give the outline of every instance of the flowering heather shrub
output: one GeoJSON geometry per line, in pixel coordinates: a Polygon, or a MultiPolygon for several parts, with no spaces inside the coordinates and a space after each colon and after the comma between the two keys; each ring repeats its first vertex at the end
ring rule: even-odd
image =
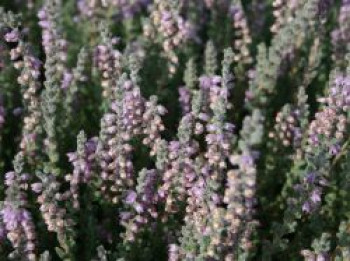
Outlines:
{"type": "Polygon", "coordinates": [[[46,261],[51,260],[78,261],[162,261],[216,261],[269,260],[350,261],[350,0],[16,0],[2,0],[0,4],[0,260],[46,261]]]}

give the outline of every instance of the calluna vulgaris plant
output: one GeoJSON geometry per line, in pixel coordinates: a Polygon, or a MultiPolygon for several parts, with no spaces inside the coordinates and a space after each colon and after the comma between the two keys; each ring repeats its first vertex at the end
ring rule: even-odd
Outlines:
{"type": "Polygon", "coordinates": [[[0,260],[46,261],[53,260],[76,261],[162,261],[222,261],[267,260],[350,261],[350,0],[1,0],[0,5],[0,260]]]}

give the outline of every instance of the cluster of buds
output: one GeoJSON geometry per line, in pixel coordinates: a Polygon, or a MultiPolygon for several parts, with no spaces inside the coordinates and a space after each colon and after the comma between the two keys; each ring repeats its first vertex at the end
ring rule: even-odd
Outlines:
{"type": "Polygon", "coordinates": [[[113,48],[113,39],[110,38],[106,32],[102,34],[103,43],[99,45],[95,48],[94,57],[94,61],[96,66],[99,70],[101,74],[102,80],[101,85],[103,89],[102,96],[107,100],[111,99],[113,91],[113,87],[118,78],[121,74],[122,67],[121,62],[122,57],[121,53],[113,48]]]}
{"type": "Polygon", "coordinates": [[[189,113],[191,108],[191,98],[192,94],[190,90],[184,86],[182,87],[180,87],[178,91],[179,93],[179,100],[180,104],[183,114],[189,113]]]}
{"type": "MultiPolygon", "coordinates": [[[[225,123],[218,121],[223,118],[217,115],[213,117],[208,123],[206,127],[208,133],[205,138],[207,143],[207,151],[204,156],[207,158],[209,165],[216,166],[220,169],[226,169],[227,167],[226,163],[226,159],[230,153],[231,145],[232,140],[233,136],[234,125],[227,122],[225,123]]],[[[215,106],[220,107],[223,103],[217,102],[215,106]]],[[[214,110],[222,110],[222,108],[217,108],[215,107],[214,110]]]]}
{"type": "Polygon", "coordinates": [[[80,132],[77,138],[77,151],[72,153],[68,153],[69,160],[73,166],[73,170],[72,174],[66,175],[66,180],[70,181],[70,188],[71,196],[73,200],[73,207],[79,208],[79,188],[80,184],[86,184],[91,181],[93,177],[93,173],[95,165],[97,142],[96,138],[91,139],[87,141],[84,132],[80,132]]]}
{"type": "MultiPolygon", "coordinates": [[[[196,118],[195,134],[200,135],[205,132],[205,126],[209,124],[209,122],[213,115],[213,110],[218,106],[223,106],[225,110],[230,108],[230,105],[225,98],[228,94],[227,90],[221,89],[222,77],[218,75],[207,76],[205,75],[200,77],[199,78],[199,83],[200,89],[193,92],[192,103],[192,110],[191,112],[196,118]],[[224,100],[224,104],[219,105],[218,102],[222,97],[224,100]],[[223,97],[219,96],[223,95],[223,97]]],[[[207,130],[210,131],[211,127],[207,130]]]]}
{"type": "Polygon", "coordinates": [[[215,198],[216,193],[213,190],[210,184],[210,170],[208,165],[202,157],[197,157],[194,163],[194,171],[195,175],[192,183],[192,187],[188,189],[188,194],[185,219],[184,217],[185,224],[182,229],[182,236],[180,240],[181,244],[178,250],[178,260],[198,258],[204,259],[213,258],[216,260],[221,260],[223,247],[222,249],[224,226],[224,212],[223,208],[217,206],[217,202],[215,198]]]}
{"type": "MultiPolygon", "coordinates": [[[[230,238],[228,246],[230,249],[234,249],[239,245],[239,241],[238,241],[241,231],[242,224],[244,220],[244,216],[245,208],[244,203],[243,184],[242,180],[245,173],[243,167],[242,169],[232,170],[227,171],[227,186],[224,197],[224,201],[227,205],[227,209],[225,217],[229,222],[228,227],[228,231],[230,231],[230,238]]],[[[243,164],[239,161],[242,161],[241,157],[237,156],[233,160],[232,158],[233,163],[238,163],[238,166],[243,164]]],[[[243,165],[244,168],[247,165],[243,165]]]]}
{"type": "Polygon", "coordinates": [[[43,119],[43,123],[42,125],[45,132],[45,139],[43,143],[45,148],[45,152],[48,157],[46,164],[47,171],[53,174],[58,174],[59,172],[57,165],[60,156],[58,150],[58,135],[61,129],[58,123],[59,118],[57,114],[58,109],[61,102],[63,91],[61,88],[64,74],[66,72],[67,50],[67,41],[63,38],[61,28],[61,10],[62,4],[61,0],[45,1],[43,7],[38,11],[39,25],[42,29],[42,44],[45,54],[45,65],[44,63],[45,74],[44,89],[41,96],[42,98],[41,102],[43,119]]]}
{"type": "Polygon", "coordinates": [[[143,144],[151,148],[150,156],[156,155],[158,150],[158,146],[161,141],[161,133],[165,128],[162,121],[162,116],[167,112],[165,108],[157,103],[157,96],[151,96],[145,104],[145,110],[142,117],[143,126],[142,127],[142,134],[146,136],[143,139],[143,144]]]}
{"type": "Polygon", "coordinates": [[[224,178],[224,174],[228,164],[226,162],[231,152],[234,130],[234,125],[226,121],[225,119],[228,109],[232,107],[229,101],[229,92],[231,88],[232,77],[230,67],[233,60],[233,52],[228,48],[224,53],[224,57],[222,67],[222,77],[217,76],[215,77],[216,81],[214,85],[209,86],[208,100],[210,112],[208,115],[209,119],[206,125],[206,129],[207,133],[205,137],[207,148],[204,156],[208,161],[211,173],[210,178],[213,183],[221,184],[224,178]]]}
{"type": "Polygon", "coordinates": [[[228,49],[224,54],[222,76],[214,75],[215,62],[210,62],[211,66],[208,67],[209,76],[203,76],[199,78],[200,90],[193,90],[191,112],[184,116],[183,120],[187,118],[192,120],[186,124],[187,128],[192,127],[192,131],[191,135],[203,135],[207,145],[204,153],[195,157],[199,151],[196,143],[191,142],[194,154],[186,156],[190,160],[192,167],[188,173],[184,184],[187,191],[187,201],[184,231],[182,233],[181,246],[179,254],[182,258],[200,257],[205,259],[210,258],[221,260],[223,256],[223,250],[225,223],[225,211],[222,207],[222,192],[219,188],[224,180],[226,180],[226,174],[228,167],[227,162],[231,153],[233,137],[234,126],[225,121],[225,116],[227,111],[231,106],[228,101],[229,91],[231,87],[232,78],[230,66],[233,60],[233,55],[232,51],[228,49]],[[206,237],[209,241],[204,243],[206,237]]]}
{"type": "Polygon", "coordinates": [[[303,179],[303,185],[297,184],[294,188],[297,193],[299,193],[300,196],[303,200],[301,208],[303,212],[309,213],[313,212],[319,207],[321,203],[322,187],[326,184],[326,180],[319,175],[316,171],[312,171],[307,174],[303,179]]]}
{"type": "Polygon", "coordinates": [[[312,169],[306,173],[301,185],[299,183],[295,188],[303,198],[301,207],[304,212],[308,213],[313,212],[321,204],[321,196],[323,188],[327,183],[325,175],[330,167],[330,158],[340,153],[347,134],[348,122],[347,114],[350,100],[350,86],[348,77],[337,76],[331,85],[329,91],[329,95],[319,100],[324,106],[320,111],[315,114],[315,119],[309,124],[306,152],[309,161],[313,162],[312,169]]]}
{"type": "Polygon", "coordinates": [[[337,76],[334,83],[330,88],[328,97],[322,98],[319,101],[324,104],[324,108],[320,111],[316,113],[315,118],[310,124],[308,132],[309,136],[308,142],[309,144],[309,152],[314,148],[323,145],[329,149],[329,154],[334,155],[339,153],[341,145],[347,133],[348,123],[347,115],[346,114],[350,105],[350,81],[347,77],[337,76]]]}
{"type": "MultiPolygon", "coordinates": [[[[128,143],[134,135],[140,131],[135,131],[140,127],[134,124],[141,122],[136,119],[142,119],[142,111],[138,110],[126,110],[126,108],[130,108],[126,102],[126,93],[132,91],[129,89],[131,82],[127,79],[125,74],[123,74],[117,84],[117,87],[114,94],[114,98],[111,102],[109,110],[103,117],[101,121],[101,129],[98,148],[98,155],[100,162],[102,183],[99,188],[103,196],[115,203],[119,201],[119,195],[133,185],[133,165],[131,159],[132,146],[128,143]],[[125,119],[129,119],[129,121],[125,121],[125,119]]],[[[140,103],[139,99],[136,103],[140,103]]]]}
{"type": "Polygon", "coordinates": [[[285,147],[297,146],[301,143],[302,135],[300,128],[298,126],[298,116],[288,103],[283,107],[281,111],[277,113],[275,120],[274,130],[269,133],[269,137],[277,140],[285,147]]]}
{"type": "Polygon", "coordinates": [[[10,203],[5,202],[0,214],[3,221],[5,230],[7,234],[7,238],[9,239],[16,251],[9,256],[15,257],[20,256],[23,252],[28,261],[32,261],[36,260],[35,247],[36,236],[35,233],[34,224],[30,212],[23,208],[17,207],[10,203]]]}
{"type": "Polygon", "coordinates": [[[22,71],[20,76],[18,78],[18,83],[23,86],[27,87],[23,95],[24,100],[28,102],[30,102],[32,97],[35,96],[37,92],[40,87],[39,79],[40,75],[40,71],[42,64],[40,60],[30,54],[28,49],[27,49],[23,46],[24,52],[25,50],[23,57],[23,62],[21,67],[22,71]]]}
{"type": "MultiPolygon", "coordinates": [[[[339,141],[344,140],[343,139],[346,128],[347,118],[343,115],[338,115],[336,111],[331,108],[326,108],[321,112],[316,113],[316,118],[313,122],[312,120],[309,131],[309,144],[313,147],[317,147],[323,142],[331,141],[331,138],[334,137],[339,141]]],[[[329,151],[331,155],[338,154],[340,149],[339,142],[338,142],[331,146],[329,151]]]]}
{"type": "Polygon", "coordinates": [[[226,215],[226,220],[230,225],[229,232],[228,249],[233,249],[237,251],[238,246],[248,252],[252,246],[251,237],[252,228],[257,224],[256,220],[254,220],[255,208],[257,202],[255,194],[256,194],[256,182],[257,170],[255,162],[256,160],[254,151],[252,152],[245,152],[241,155],[233,155],[230,159],[231,163],[239,167],[237,170],[232,170],[231,176],[228,178],[231,183],[225,191],[226,202],[228,205],[226,215]],[[235,187],[238,190],[234,191],[235,187]]]}
{"type": "Polygon", "coordinates": [[[4,231],[3,231],[12,244],[15,250],[9,257],[15,258],[19,256],[24,255],[26,259],[32,261],[36,260],[36,236],[33,219],[31,213],[26,208],[28,204],[26,191],[28,190],[29,176],[27,173],[23,173],[23,165],[24,163],[23,152],[16,155],[14,162],[14,171],[6,173],[5,178],[5,185],[7,186],[6,193],[6,197],[4,202],[0,209],[0,216],[2,220],[4,231]]]}
{"type": "Polygon", "coordinates": [[[126,131],[133,135],[137,135],[141,134],[142,130],[143,119],[145,108],[145,101],[141,94],[140,88],[134,84],[131,80],[127,80],[124,84],[124,90],[123,113],[123,124],[125,125],[126,131]]]}
{"type": "Polygon", "coordinates": [[[68,45],[66,40],[62,37],[59,26],[59,13],[57,13],[61,5],[61,0],[55,0],[53,1],[48,1],[38,13],[39,25],[42,29],[42,45],[46,54],[53,55],[54,53],[57,64],[55,64],[56,69],[60,71],[62,77],[64,70],[64,66],[67,60],[67,49],[68,45]]]}
{"type": "Polygon", "coordinates": [[[146,225],[151,225],[152,220],[154,220],[158,217],[157,206],[158,202],[160,198],[157,192],[158,174],[156,170],[148,170],[144,169],[139,172],[137,182],[136,191],[132,190],[128,191],[127,195],[125,199],[125,204],[129,206],[132,209],[129,211],[122,212],[121,217],[121,223],[126,227],[126,231],[124,236],[126,241],[135,241],[137,235],[142,228],[145,228],[146,225]]]}
{"type": "Polygon", "coordinates": [[[36,149],[36,142],[38,134],[40,131],[40,126],[41,113],[39,103],[40,105],[40,100],[38,92],[41,87],[40,78],[40,73],[42,62],[33,55],[30,47],[22,41],[23,36],[21,31],[16,27],[10,29],[4,36],[5,41],[10,44],[11,43],[13,47],[10,52],[10,57],[13,62],[16,69],[20,70],[20,74],[17,79],[17,82],[22,86],[23,102],[27,109],[23,121],[24,123],[22,136],[20,144],[20,149],[29,156],[28,160],[35,155],[36,149]]]}
{"type": "Polygon", "coordinates": [[[288,148],[297,150],[294,154],[296,158],[301,159],[305,151],[302,145],[304,141],[304,138],[307,133],[307,129],[309,125],[309,107],[307,102],[308,98],[306,91],[304,86],[300,86],[298,91],[296,104],[285,104],[282,108],[277,114],[275,118],[275,123],[272,130],[268,134],[271,139],[276,142],[271,149],[276,152],[280,149],[288,148]]]}
{"type": "Polygon", "coordinates": [[[38,136],[41,132],[40,121],[41,120],[40,99],[38,92],[41,87],[39,76],[40,74],[41,62],[29,53],[23,57],[23,67],[22,72],[18,79],[19,82],[25,89],[23,96],[24,101],[27,103],[27,113],[24,118],[23,122],[24,122],[22,138],[20,145],[21,149],[26,152],[29,156],[34,156],[37,151],[37,142],[38,136]]]}
{"type": "Polygon", "coordinates": [[[129,144],[130,136],[124,132],[119,123],[120,119],[116,119],[116,115],[109,113],[102,118],[100,142],[98,148],[98,155],[100,164],[102,184],[99,187],[103,196],[109,200],[116,203],[120,200],[118,197],[121,192],[132,186],[133,182],[132,176],[133,174],[133,165],[131,159],[132,146],[129,144]]]}
{"type": "Polygon", "coordinates": [[[193,26],[181,16],[175,6],[173,6],[170,2],[166,1],[159,0],[155,0],[153,4],[153,8],[151,14],[151,23],[146,23],[144,26],[144,33],[146,37],[155,38],[159,37],[161,42],[165,57],[169,62],[169,72],[174,74],[179,63],[179,59],[176,50],[189,41],[195,37],[194,30],[193,26]]]}
{"type": "Polygon", "coordinates": [[[209,177],[208,165],[205,163],[203,158],[197,157],[195,161],[193,162],[194,166],[194,170],[193,171],[195,175],[191,181],[192,185],[188,190],[187,204],[186,209],[186,215],[184,220],[188,226],[190,224],[194,233],[200,235],[208,235],[208,227],[206,222],[210,212],[211,195],[207,186],[207,181],[209,177]]]}
{"type": "Polygon", "coordinates": [[[249,46],[252,41],[248,24],[241,2],[238,0],[235,4],[230,7],[230,11],[232,18],[235,31],[234,49],[236,53],[234,57],[235,62],[244,63],[242,64],[248,65],[252,63],[252,58],[250,53],[249,46]]]}
{"type": "Polygon", "coordinates": [[[40,182],[33,183],[31,186],[32,190],[38,195],[37,200],[40,206],[40,211],[49,231],[57,233],[58,238],[65,238],[71,229],[74,223],[67,215],[67,211],[66,207],[60,205],[69,201],[71,196],[70,191],[68,191],[61,193],[60,190],[61,184],[57,180],[55,176],[51,174],[43,173],[38,173],[38,175],[40,182]]]}
{"type": "Polygon", "coordinates": [[[211,218],[209,221],[209,234],[210,242],[204,254],[208,259],[221,260],[223,260],[224,256],[223,247],[224,233],[224,229],[226,224],[225,215],[225,209],[221,207],[216,207],[212,209],[211,210],[210,214],[211,218]]]}
{"type": "Polygon", "coordinates": [[[177,205],[178,201],[184,200],[186,193],[185,189],[182,185],[181,181],[183,180],[179,177],[178,173],[180,173],[179,158],[179,153],[180,145],[178,141],[171,141],[168,146],[168,163],[162,178],[163,180],[158,192],[161,198],[165,200],[165,209],[167,213],[175,213],[179,210],[177,205]]]}
{"type": "Polygon", "coordinates": [[[227,233],[227,237],[225,240],[226,251],[231,252],[237,252],[240,248],[248,252],[252,245],[250,237],[251,236],[252,226],[256,226],[256,222],[254,219],[256,200],[255,196],[256,186],[256,173],[257,171],[255,163],[255,158],[246,151],[245,154],[239,155],[232,155],[230,159],[231,163],[239,168],[231,170],[227,173],[227,181],[228,179],[227,187],[225,191],[224,201],[227,205],[225,216],[227,233]]]}
{"type": "MultiPolygon", "coordinates": [[[[240,249],[247,253],[252,248],[253,244],[251,240],[251,234],[257,222],[254,219],[256,200],[256,179],[257,173],[256,162],[258,155],[257,147],[261,144],[263,137],[263,124],[264,118],[259,110],[254,110],[252,114],[246,117],[243,122],[243,126],[240,134],[241,138],[239,144],[240,154],[233,154],[230,158],[231,164],[236,168],[229,171],[227,175],[227,186],[225,190],[224,201],[227,205],[225,217],[227,229],[227,236],[225,239],[225,246],[228,253],[236,253],[240,249]]],[[[229,254],[226,260],[232,260],[231,255],[229,254]]]]}
{"type": "Polygon", "coordinates": [[[333,30],[331,34],[332,39],[333,51],[333,58],[336,63],[339,63],[339,61],[344,61],[344,55],[343,55],[347,50],[348,46],[347,46],[350,39],[350,33],[349,35],[350,25],[350,1],[346,0],[342,0],[342,1],[338,18],[338,25],[339,27],[333,30]]]}
{"type": "Polygon", "coordinates": [[[180,147],[179,156],[179,162],[180,172],[182,173],[181,182],[182,185],[187,191],[193,187],[194,181],[196,179],[196,175],[194,167],[194,156],[199,152],[199,146],[198,142],[193,139],[194,127],[194,122],[195,118],[190,114],[186,114],[181,120],[179,125],[178,132],[178,138],[180,147]]]}
{"type": "Polygon", "coordinates": [[[165,197],[165,209],[167,213],[170,213],[178,211],[180,202],[186,199],[188,189],[192,188],[192,183],[195,178],[195,175],[193,167],[193,155],[197,152],[198,146],[192,139],[193,127],[194,127],[192,114],[187,114],[182,119],[179,125],[178,132],[178,140],[170,142],[168,150],[169,152],[169,164],[164,174],[162,187],[160,188],[159,192],[164,199],[165,197]],[[181,172],[181,176],[177,174],[181,172]]]}
{"type": "Polygon", "coordinates": [[[183,115],[189,113],[191,110],[191,102],[193,95],[193,93],[197,84],[198,79],[197,78],[197,72],[196,65],[194,59],[190,59],[186,64],[186,69],[184,73],[183,81],[185,82],[185,86],[180,87],[178,91],[179,93],[179,100],[183,114],[183,115]]]}
{"type": "Polygon", "coordinates": [[[215,99],[215,90],[216,92],[220,89],[222,77],[218,75],[207,76],[205,75],[200,77],[199,78],[199,82],[200,90],[197,91],[194,95],[192,103],[192,108],[194,114],[198,116],[198,117],[201,121],[206,122],[210,119],[210,98],[215,99]]]}
{"type": "Polygon", "coordinates": [[[303,200],[302,210],[307,213],[312,212],[321,204],[321,195],[323,187],[327,184],[328,173],[331,165],[331,158],[341,153],[342,147],[347,136],[348,123],[348,110],[350,103],[350,83],[349,78],[337,75],[330,85],[328,96],[318,100],[324,105],[315,115],[315,119],[309,124],[307,144],[306,150],[308,161],[313,163],[306,173],[301,185],[296,186],[297,191],[304,195],[303,200]]]}
{"type": "Polygon", "coordinates": [[[275,18],[274,24],[272,25],[271,30],[272,33],[277,33],[280,29],[282,27],[286,24],[290,22],[294,19],[294,14],[301,5],[301,1],[297,0],[288,1],[286,0],[274,0],[272,6],[273,4],[274,9],[273,14],[275,18]]]}

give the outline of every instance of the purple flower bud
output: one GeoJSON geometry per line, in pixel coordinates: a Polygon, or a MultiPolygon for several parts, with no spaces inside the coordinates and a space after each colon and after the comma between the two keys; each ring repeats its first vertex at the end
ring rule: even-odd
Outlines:
{"type": "Polygon", "coordinates": [[[5,35],[5,41],[10,42],[18,42],[19,40],[19,33],[17,29],[15,29],[10,32],[6,34],[5,35]]]}
{"type": "Polygon", "coordinates": [[[42,190],[42,183],[33,183],[31,186],[32,190],[36,193],[40,193],[42,190]]]}
{"type": "Polygon", "coordinates": [[[63,76],[63,79],[61,84],[61,88],[65,90],[66,89],[68,88],[73,80],[73,74],[69,72],[65,72],[63,76]]]}
{"type": "Polygon", "coordinates": [[[321,201],[321,194],[320,189],[314,189],[311,194],[311,197],[310,198],[312,202],[317,204],[318,203],[321,201]]]}
{"type": "Polygon", "coordinates": [[[302,205],[302,210],[307,213],[310,213],[311,211],[311,206],[309,202],[308,201],[306,202],[302,205]]]}
{"type": "Polygon", "coordinates": [[[125,200],[125,201],[127,204],[131,204],[135,203],[137,196],[136,192],[134,191],[129,191],[125,200]]]}
{"type": "Polygon", "coordinates": [[[331,145],[329,152],[331,155],[336,155],[340,153],[341,149],[340,145],[338,144],[334,144],[336,145],[331,145]]]}

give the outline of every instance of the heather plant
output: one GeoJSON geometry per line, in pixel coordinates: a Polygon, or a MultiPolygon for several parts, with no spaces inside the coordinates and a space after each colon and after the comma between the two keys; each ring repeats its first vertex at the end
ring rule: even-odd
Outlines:
{"type": "Polygon", "coordinates": [[[117,260],[224,261],[267,260],[350,261],[350,42],[350,0],[340,0],[63,0],[2,0],[0,4],[0,260],[47,261],[52,260],[79,261],[117,260]]]}

